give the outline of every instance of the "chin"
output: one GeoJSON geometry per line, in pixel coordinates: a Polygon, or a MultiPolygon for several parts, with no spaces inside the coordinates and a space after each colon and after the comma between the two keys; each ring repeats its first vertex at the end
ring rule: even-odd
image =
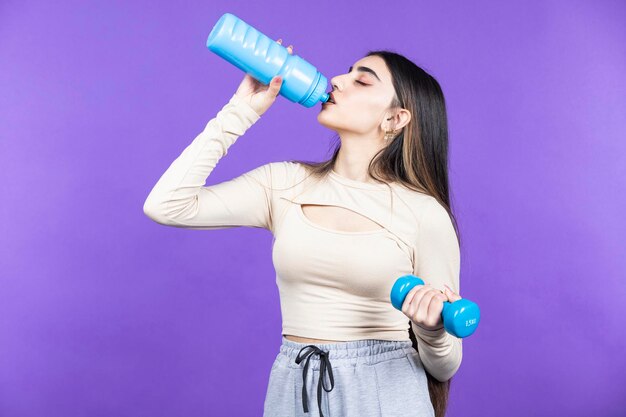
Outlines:
{"type": "Polygon", "coordinates": [[[318,113],[317,118],[318,121],[321,125],[333,130],[336,130],[334,129],[335,125],[332,122],[328,117],[326,117],[324,110],[323,110],[318,113]]]}
{"type": "Polygon", "coordinates": [[[341,115],[335,114],[337,109],[325,108],[327,109],[322,108],[317,114],[317,119],[320,124],[325,127],[336,132],[346,129],[346,121],[341,119],[341,115]]]}

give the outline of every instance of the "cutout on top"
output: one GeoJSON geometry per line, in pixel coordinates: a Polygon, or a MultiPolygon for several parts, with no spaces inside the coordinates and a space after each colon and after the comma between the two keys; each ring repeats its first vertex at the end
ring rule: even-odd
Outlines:
{"type": "Polygon", "coordinates": [[[349,209],[337,206],[328,205],[300,204],[300,208],[305,216],[309,221],[327,229],[331,229],[343,232],[361,232],[376,231],[384,228],[380,224],[374,221],[369,218],[349,209]]]}

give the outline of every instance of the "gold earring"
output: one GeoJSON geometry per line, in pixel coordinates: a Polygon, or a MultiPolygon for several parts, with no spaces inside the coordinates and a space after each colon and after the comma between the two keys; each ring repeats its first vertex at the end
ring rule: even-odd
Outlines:
{"type": "Polygon", "coordinates": [[[386,141],[390,141],[388,140],[393,139],[395,134],[396,130],[387,130],[385,131],[384,140],[386,141]]]}
{"type": "MultiPolygon", "coordinates": [[[[385,129],[384,134],[384,141],[386,142],[390,139],[392,131],[393,130],[389,130],[385,129]]],[[[389,117],[391,118],[387,118],[386,120],[390,120],[394,117],[389,117]]]]}

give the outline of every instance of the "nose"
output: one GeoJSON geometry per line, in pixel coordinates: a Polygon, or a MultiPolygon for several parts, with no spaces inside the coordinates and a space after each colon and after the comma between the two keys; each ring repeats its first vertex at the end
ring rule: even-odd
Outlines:
{"type": "Polygon", "coordinates": [[[336,77],[331,78],[331,81],[332,91],[339,90],[338,83],[338,76],[334,76],[336,77]]]}

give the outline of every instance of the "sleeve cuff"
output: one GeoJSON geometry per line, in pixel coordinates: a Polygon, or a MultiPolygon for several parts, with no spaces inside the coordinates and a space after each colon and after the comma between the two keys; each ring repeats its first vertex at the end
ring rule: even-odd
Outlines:
{"type": "Polygon", "coordinates": [[[421,327],[413,323],[413,329],[417,337],[431,345],[437,345],[441,343],[446,340],[447,336],[447,331],[443,328],[435,330],[428,330],[421,327]]]}

